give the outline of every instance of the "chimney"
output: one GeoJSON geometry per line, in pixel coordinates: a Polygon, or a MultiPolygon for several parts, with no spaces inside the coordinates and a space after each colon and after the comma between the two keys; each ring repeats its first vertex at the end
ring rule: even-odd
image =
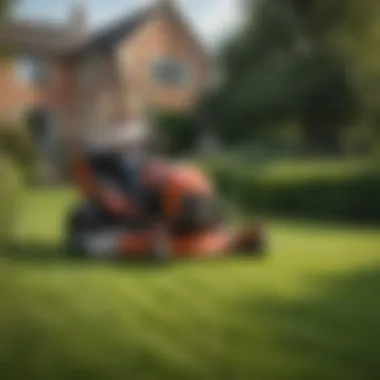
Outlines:
{"type": "Polygon", "coordinates": [[[87,32],[87,11],[86,6],[84,0],[74,0],[74,2],[70,15],[69,25],[72,33],[75,37],[83,37],[87,32]]]}

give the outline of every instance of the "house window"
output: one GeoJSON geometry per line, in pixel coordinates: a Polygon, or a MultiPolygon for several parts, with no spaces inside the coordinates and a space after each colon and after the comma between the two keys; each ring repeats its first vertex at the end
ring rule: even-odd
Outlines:
{"type": "Polygon", "coordinates": [[[162,59],[154,62],[152,70],[155,81],[161,84],[174,86],[183,85],[187,83],[190,78],[190,74],[188,66],[183,62],[178,60],[172,59],[162,59]]]}
{"type": "Polygon", "coordinates": [[[31,57],[22,57],[17,60],[15,67],[15,71],[16,79],[21,83],[29,85],[34,85],[40,87],[45,87],[49,85],[51,80],[51,69],[49,65],[45,62],[41,60],[31,57]]]}

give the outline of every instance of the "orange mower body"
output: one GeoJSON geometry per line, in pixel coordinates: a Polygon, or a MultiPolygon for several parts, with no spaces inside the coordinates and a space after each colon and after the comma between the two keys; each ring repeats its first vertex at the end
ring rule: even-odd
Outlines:
{"type": "Polygon", "coordinates": [[[260,224],[253,223],[241,231],[232,231],[226,226],[226,222],[216,201],[215,191],[209,178],[197,167],[185,164],[173,164],[166,162],[150,161],[145,164],[140,174],[143,192],[142,197],[148,218],[141,219],[135,206],[127,196],[116,190],[117,186],[108,186],[96,175],[96,171],[84,157],[78,157],[73,163],[74,181],[86,201],[70,215],[68,223],[68,239],[70,247],[76,251],[81,251],[89,256],[101,256],[107,251],[106,256],[121,259],[139,259],[150,258],[164,260],[171,258],[204,258],[234,254],[262,254],[264,246],[264,232],[260,224]],[[169,235],[163,247],[153,239],[156,221],[166,226],[169,235]]]}

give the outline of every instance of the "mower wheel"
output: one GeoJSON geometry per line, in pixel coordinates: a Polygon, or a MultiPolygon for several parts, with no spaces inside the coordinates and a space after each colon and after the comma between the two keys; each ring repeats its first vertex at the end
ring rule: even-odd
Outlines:
{"type": "Polygon", "coordinates": [[[267,233],[264,227],[260,225],[256,225],[255,228],[251,229],[249,234],[246,234],[249,230],[245,233],[245,237],[238,246],[237,252],[236,253],[241,256],[248,257],[263,258],[267,256],[268,252],[268,238],[267,233]]]}
{"type": "Polygon", "coordinates": [[[65,242],[64,240],[65,249],[71,257],[78,258],[85,258],[86,256],[85,250],[83,244],[84,237],[89,229],[91,230],[94,225],[95,217],[95,210],[90,203],[84,203],[77,206],[70,211],[67,217],[65,232],[65,242]]]}

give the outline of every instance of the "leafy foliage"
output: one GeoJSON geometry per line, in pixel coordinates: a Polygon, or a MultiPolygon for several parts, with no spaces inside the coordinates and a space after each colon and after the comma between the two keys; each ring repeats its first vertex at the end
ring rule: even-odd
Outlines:
{"type": "Polygon", "coordinates": [[[302,127],[304,146],[309,149],[338,150],[342,130],[350,127],[364,111],[373,115],[371,119],[377,122],[377,105],[380,100],[380,79],[376,80],[379,70],[380,59],[373,61],[370,57],[371,52],[378,43],[378,20],[380,16],[375,0],[367,0],[359,3],[352,0],[263,0],[252,2],[247,11],[251,16],[239,33],[227,43],[220,55],[227,77],[225,83],[205,101],[207,112],[215,117],[215,124],[219,126],[219,131],[226,141],[243,141],[260,138],[271,133],[277,133],[277,127],[288,121],[298,122],[302,127]]]}
{"type": "Polygon", "coordinates": [[[310,218],[318,218],[328,220],[337,220],[355,222],[363,222],[380,223],[380,208],[377,200],[380,189],[380,179],[378,168],[366,165],[351,168],[354,164],[350,162],[348,168],[338,167],[338,172],[331,170],[331,164],[321,170],[311,164],[307,173],[303,170],[297,173],[297,166],[290,171],[270,173],[267,169],[249,168],[236,170],[236,165],[213,165],[208,168],[224,197],[246,212],[250,212],[279,215],[289,217],[300,216],[310,218]]]}
{"type": "Polygon", "coordinates": [[[23,181],[29,177],[32,173],[37,156],[34,146],[29,135],[21,125],[13,124],[6,125],[2,124],[0,127],[0,171],[1,175],[0,186],[0,245],[8,244],[12,239],[12,234],[17,218],[22,186],[23,181]]]}
{"type": "Polygon", "coordinates": [[[160,133],[160,135],[163,140],[166,153],[176,155],[186,153],[194,147],[196,143],[198,135],[198,124],[196,118],[190,114],[172,113],[162,113],[156,115],[156,123],[160,133]]]}
{"type": "Polygon", "coordinates": [[[26,169],[32,165],[37,156],[37,151],[31,135],[30,135],[25,127],[16,123],[9,123],[5,125],[4,124],[0,125],[0,151],[5,152],[7,156],[11,157],[20,168],[26,169]]]}
{"type": "Polygon", "coordinates": [[[0,251],[4,246],[9,244],[12,240],[15,224],[19,209],[20,202],[20,190],[21,192],[19,173],[12,160],[8,157],[0,153],[0,171],[1,175],[0,188],[0,251]]]}

